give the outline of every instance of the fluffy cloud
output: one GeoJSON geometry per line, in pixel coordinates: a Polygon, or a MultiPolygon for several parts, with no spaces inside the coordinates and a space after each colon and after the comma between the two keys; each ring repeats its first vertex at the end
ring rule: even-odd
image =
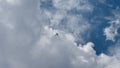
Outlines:
{"type": "Polygon", "coordinates": [[[99,55],[96,55],[94,48],[93,50],[94,44],[95,43],[89,42],[84,45],[80,44],[81,45],[77,46],[76,42],[75,42],[78,36],[79,33],[81,37],[78,38],[83,39],[82,36],[83,35],[89,30],[91,25],[88,22],[81,14],[77,16],[72,14],[67,13],[74,8],[78,9],[79,3],[84,3],[82,4],[85,8],[84,9],[80,7],[79,8],[82,11],[89,11],[93,10],[93,6],[89,4],[89,1],[85,0],[86,1],[78,0],[69,0],[69,3],[67,0],[63,1],[57,0],[52,0],[53,4],[53,7],[50,7],[54,10],[38,7],[43,4],[39,2],[47,1],[46,2],[49,0],[0,0],[0,67],[3,68],[115,68],[113,67],[119,68],[119,62],[120,60],[116,58],[119,56],[117,53],[113,56],[108,56],[104,54],[99,55]],[[67,23],[62,23],[62,21],[66,22],[67,23]],[[58,35],[55,34],[58,33],[58,35]]]}
{"type": "Polygon", "coordinates": [[[59,36],[54,35],[54,31],[56,30],[48,29],[49,28],[45,29],[45,34],[41,37],[36,46],[34,46],[32,52],[33,56],[33,60],[37,60],[33,62],[35,62],[39,64],[34,66],[36,66],[44,68],[61,68],[61,67],[65,68],[67,67],[72,68],[87,67],[85,68],[92,67],[94,66],[92,64],[96,63],[94,61],[95,57],[94,59],[95,55],[94,57],[95,53],[93,49],[92,50],[93,43],[89,43],[84,46],[77,47],[77,46],[74,41],[74,37],[70,34],[67,34],[63,32],[59,31],[59,36]],[[86,66],[84,65],[89,64],[86,66]],[[91,63],[91,64],[88,63],[92,62],[91,63]],[[46,65],[47,64],[49,65],[46,65]]]}

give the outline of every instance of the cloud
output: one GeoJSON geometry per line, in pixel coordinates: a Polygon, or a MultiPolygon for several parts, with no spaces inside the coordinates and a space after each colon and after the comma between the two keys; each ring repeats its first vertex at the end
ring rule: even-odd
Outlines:
{"type": "Polygon", "coordinates": [[[106,36],[106,40],[110,40],[115,41],[115,37],[119,35],[118,32],[119,27],[120,29],[120,18],[119,14],[120,16],[119,12],[120,10],[119,9],[115,9],[117,10],[113,11],[114,16],[111,18],[111,17],[106,19],[110,20],[109,25],[110,23],[110,26],[105,28],[104,31],[104,35],[106,36]]]}
{"type": "Polygon", "coordinates": [[[114,68],[114,67],[118,68],[120,67],[119,64],[120,60],[118,59],[119,55],[118,56],[119,52],[119,47],[118,49],[114,49],[112,47],[112,50],[114,50],[115,53],[111,53],[113,54],[113,56],[109,56],[104,54],[96,55],[94,48],[93,50],[94,44],[91,42],[89,42],[84,45],[77,46],[75,42],[74,41],[74,37],[72,35],[68,34],[67,34],[64,32],[58,31],[59,35],[59,37],[58,37],[53,33],[57,31],[50,28],[46,28],[48,29],[45,29],[45,33],[47,33],[43,35],[35,46],[36,47],[33,47],[32,51],[32,55],[33,59],[35,62],[36,63],[40,63],[37,65],[38,64],[34,65],[38,67],[49,68],[57,68],[55,67],[59,68],[63,67],[64,68],[68,67],[71,68],[80,68],[78,67],[87,68],[114,68]],[[48,64],[50,65],[45,65],[48,64]],[[72,40],[71,38],[72,36],[72,40]]]}
{"type": "Polygon", "coordinates": [[[0,68],[114,68],[115,66],[120,67],[119,64],[119,60],[116,59],[116,53],[114,56],[110,56],[103,54],[99,55],[96,55],[94,48],[93,50],[94,44],[95,43],[89,42],[83,45],[81,44],[80,43],[78,47],[75,41],[77,39],[83,39],[83,35],[89,30],[91,25],[88,22],[85,17],[80,14],[76,16],[76,15],[68,13],[68,11],[73,9],[74,8],[78,9],[79,4],[75,4],[79,1],[85,6],[87,6],[87,8],[81,9],[79,10],[83,11],[90,11],[94,9],[89,7],[93,6],[89,4],[89,1],[85,0],[86,1],[74,0],[70,0],[70,3],[66,0],[65,1],[67,2],[63,2],[57,3],[61,0],[52,0],[53,2],[54,11],[50,9],[49,10],[44,8],[38,7],[41,5],[41,1],[46,1],[47,2],[49,0],[44,0],[38,1],[40,0],[0,0],[0,51],[0,68]],[[77,38],[80,33],[81,37],[77,38]],[[88,10],[88,6],[90,9],[88,10]],[[64,23],[61,22],[64,21],[64,23]],[[58,33],[58,35],[55,34],[58,33]],[[65,28],[60,28],[63,27],[65,28]]]}
{"type": "MultiPolygon", "coordinates": [[[[43,4],[40,5],[42,6],[41,9],[45,12],[43,12],[47,17],[49,20],[49,26],[55,29],[61,30],[66,32],[71,33],[76,37],[76,39],[83,43],[84,42],[85,42],[82,35],[86,35],[84,34],[89,31],[90,27],[91,28],[89,23],[83,15],[82,17],[82,13],[76,14],[72,11],[76,10],[74,11],[79,12],[79,11],[83,12],[81,11],[86,12],[84,11],[91,12],[93,10],[93,6],[86,0],[85,1],[79,0],[67,0],[63,1],[59,0],[50,0],[53,2],[48,3],[53,5],[49,6],[52,8],[46,9],[49,7],[44,7],[43,9],[43,4]]],[[[46,2],[45,3],[49,1],[47,0],[43,0],[42,3],[46,2]]]]}
{"type": "Polygon", "coordinates": [[[20,4],[20,0],[6,0],[6,2],[7,2],[11,5],[16,5],[20,4]]]}
{"type": "Polygon", "coordinates": [[[93,43],[89,42],[89,43],[83,46],[77,47],[77,46],[74,41],[74,37],[72,37],[72,35],[64,33],[65,32],[60,32],[59,30],[59,35],[60,33],[59,37],[58,37],[54,35],[50,35],[53,34],[55,30],[51,30],[50,28],[45,30],[47,31],[44,33],[47,33],[43,35],[40,39],[35,47],[34,46],[32,53],[33,51],[32,55],[33,53],[33,60],[37,60],[35,62],[39,63],[38,65],[34,65],[36,66],[46,68],[57,68],[55,67],[59,68],[63,67],[64,68],[68,67],[70,68],[74,68],[85,67],[83,68],[93,67],[92,63],[93,64],[95,63],[94,61],[95,53],[93,49],[92,50],[93,43]],[[88,64],[87,66],[85,65],[88,64]],[[49,31],[51,32],[48,32],[49,31]],[[49,65],[46,65],[47,64],[49,65]]]}
{"type": "Polygon", "coordinates": [[[89,4],[88,0],[83,0],[85,1],[79,0],[67,0],[63,1],[59,0],[53,0],[53,3],[54,7],[58,8],[56,9],[65,10],[70,10],[75,8],[81,10],[89,10],[87,11],[91,10],[90,11],[94,8],[89,4]]]}

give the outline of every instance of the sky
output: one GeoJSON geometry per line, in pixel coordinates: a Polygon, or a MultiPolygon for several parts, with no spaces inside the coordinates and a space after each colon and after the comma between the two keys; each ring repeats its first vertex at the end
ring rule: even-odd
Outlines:
{"type": "Polygon", "coordinates": [[[0,68],[120,68],[120,53],[119,55],[120,49],[120,0],[0,0],[0,68]]]}

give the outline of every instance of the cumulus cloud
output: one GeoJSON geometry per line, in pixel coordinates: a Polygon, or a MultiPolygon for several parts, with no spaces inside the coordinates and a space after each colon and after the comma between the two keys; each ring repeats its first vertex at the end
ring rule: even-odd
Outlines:
{"type": "MultiPolygon", "coordinates": [[[[47,2],[49,0],[0,0],[0,67],[3,68],[114,68],[114,66],[118,66],[115,68],[119,68],[119,62],[120,60],[116,59],[117,53],[113,56],[108,56],[104,54],[99,55],[96,55],[94,48],[93,50],[94,44],[95,43],[89,42],[83,45],[81,44],[77,45],[75,41],[79,39],[83,39],[83,35],[89,30],[91,25],[88,22],[82,15],[83,14],[75,15],[67,12],[75,8],[78,10],[91,12],[93,10],[93,6],[90,4],[88,0],[83,1],[81,0],[65,0],[65,2],[61,0],[51,0],[52,7],[49,10],[40,6],[43,2],[47,2]],[[82,37],[77,38],[78,34],[82,37]],[[83,6],[85,7],[87,8],[83,8],[83,6]],[[78,8],[79,5],[79,10],[78,8]]],[[[86,40],[82,40],[82,42],[84,41],[86,40]]]]}

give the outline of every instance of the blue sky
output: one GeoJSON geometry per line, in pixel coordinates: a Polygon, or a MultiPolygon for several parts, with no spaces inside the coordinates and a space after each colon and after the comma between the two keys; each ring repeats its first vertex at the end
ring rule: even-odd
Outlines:
{"type": "MultiPolygon", "coordinates": [[[[116,41],[112,42],[114,41],[106,40],[104,34],[103,36],[104,32],[103,34],[103,29],[108,26],[110,25],[106,22],[110,22],[107,20],[103,18],[105,17],[107,17],[110,16],[108,17],[112,16],[112,13],[110,12],[118,7],[120,7],[120,1],[118,0],[106,0],[106,4],[101,3],[100,3],[96,1],[97,2],[93,1],[93,2],[95,5],[96,6],[94,11],[93,12],[91,17],[90,15],[91,18],[97,15],[97,17],[93,23],[95,22],[96,24],[96,21],[100,20],[101,24],[98,25],[97,28],[95,28],[93,32],[91,34],[91,39],[89,39],[93,41],[91,42],[94,42],[96,46],[93,48],[95,49],[97,54],[100,54],[102,52],[107,54],[107,49],[111,46],[116,44],[114,43],[118,40],[116,39],[116,41]],[[113,7],[109,7],[108,5],[105,4],[113,5],[111,6],[113,7]]],[[[119,37],[115,37],[117,38],[119,37]]]]}
{"type": "MultiPolygon", "coordinates": [[[[117,40],[114,42],[110,40],[106,40],[103,30],[105,30],[103,29],[111,24],[107,23],[110,21],[104,18],[107,17],[113,16],[112,12],[110,12],[114,10],[119,7],[120,7],[120,1],[118,0],[113,0],[115,1],[111,0],[106,0],[106,1],[103,0],[100,2],[101,1],[94,0],[89,2],[93,5],[94,5],[94,10],[92,12],[81,10],[81,11],[74,9],[73,9],[67,12],[73,15],[80,15],[82,14],[88,21],[89,19],[89,23],[92,25],[95,25],[93,29],[92,27],[92,31],[90,32],[90,36],[89,40],[87,37],[86,41],[89,41],[94,42],[95,46],[94,49],[95,49],[97,54],[99,55],[101,53],[105,53],[107,54],[108,53],[107,49],[111,46],[116,44],[115,43],[117,40]],[[105,3],[101,2],[103,1],[105,1],[104,2],[105,3]],[[93,20],[95,21],[90,21],[93,20]]],[[[46,10],[53,12],[56,10],[52,4],[52,0],[44,0],[46,1],[42,1],[40,7],[41,7],[46,10]]],[[[61,29],[65,27],[65,21],[64,21],[65,19],[63,21],[63,22],[60,22],[64,24],[60,27],[60,25],[55,28],[58,28],[59,26],[61,29]]],[[[80,41],[78,39],[77,41],[78,45],[80,41]]]]}
{"type": "Polygon", "coordinates": [[[120,68],[120,45],[119,47],[120,41],[120,0],[0,0],[0,68],[120,68]]]}

